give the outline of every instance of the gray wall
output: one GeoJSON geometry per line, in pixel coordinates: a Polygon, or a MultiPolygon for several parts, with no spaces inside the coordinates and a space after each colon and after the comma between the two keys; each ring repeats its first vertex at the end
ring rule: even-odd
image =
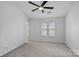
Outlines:
{"type": "Polygon", "coordinates": [[[75,52],[79,55],[79,2],[75,2],[75,3],[72,7],[66,18],[66,44],[75,52]]]}
{"type": "Polygon", "coordinates": [[[27,19],[25,15],[16,7],[16,5],[10,2],[0,2],[0,56],[6,53],[19,46],[25,42],[24,35],[24,20],[26,20],[27,19]]]}
{"type": "Polygon", "coordinates": [[[29,23],[30,21],[30,40],[37,41],[42,41],[55,42],[64,42],[65,40],[65,21],[64,17],[60,17],[56,18],[50,18],[36,19],[30,19],[29,23]],[[45,22],[52,22],[55,21],[56,23],[56,37],[41,37],[40,32],[41,32],[41,28],[40,28],[42,23],[45,22]]]}

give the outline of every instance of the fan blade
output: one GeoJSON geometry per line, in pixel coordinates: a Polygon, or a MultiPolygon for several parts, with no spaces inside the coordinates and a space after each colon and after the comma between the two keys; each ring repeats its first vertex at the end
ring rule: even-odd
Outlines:
{"type": "Polygon", "coordinates": [[[43,7],[46,9],[53,9],[55,7],[43,7]]]}
{"type": "Polygon", "coordinates": [[[40,8],[35,8],[37,9],[31,10],[34,11],[38,9],[40,8]]]}
{"type": "Polygon", "coordinates": [[[40,10],[42,11],[43,14],[44,12],[44,10],[40,10]]]}
{"type": "Polygon", "coordinates": [[[38,7],[40,7],[40,6],[30,1],[29,2],[29,3],[38,7]]]}
{"type": "Polygon", "coordinates": [[[48,1],[42,1],[44,2],[40,5],[43,7],[47,2],[48,1]]]}
{"type": "Polygon", "coordinates": [[[55,7],[43,7],[46,9],[53,9],[55,7]]]}

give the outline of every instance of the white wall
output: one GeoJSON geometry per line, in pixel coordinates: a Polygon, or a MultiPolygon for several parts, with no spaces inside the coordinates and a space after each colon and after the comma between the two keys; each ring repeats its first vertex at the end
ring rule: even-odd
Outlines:
{"type": "Polygon", "coordinates": [[[75,52],[79,55],[79,2],[76,2],[72,7],[66,18],[66,44],[75,52]]]}
{"type": "Polygon", "coordinates": [[[15,48],[19,46],[25,42],[24,35],[24,20],[27,20],[26,16],[16,7],[17,6],[10,2],[0,2],[0,56],[6,53],[15,48]]]}
{"type": "Polygon", "coordinates": [[[30,19],[29,23],[30,21],[30,39],[34,41],[42,41],[55,42],[64,42],[65,40],[65,34],[64,36],[65,32],[64,33],[65,29],[65,21],[64,17],[53,18],[52,16],[52,18],[48,18],[36,19],[30,19]],[[52,22],[54,22],[52,21],[56,22],[56,36],[54,37],[41,37],[41,33],[40,35],[41,31],[41,24],[44,22],[48,22],[46,23],[52,22]]]}

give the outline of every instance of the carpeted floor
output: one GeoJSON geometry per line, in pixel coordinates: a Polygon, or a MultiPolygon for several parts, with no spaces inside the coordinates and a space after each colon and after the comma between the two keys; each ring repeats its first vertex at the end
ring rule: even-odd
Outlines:
{"type": "Polygon", "coordinates": [[[77,55],[68,48],[65,44],[61,43],[54,43],[40,42],[29,42],[17,48],[3,56],[4,57],[77,57],[77,55]]]}

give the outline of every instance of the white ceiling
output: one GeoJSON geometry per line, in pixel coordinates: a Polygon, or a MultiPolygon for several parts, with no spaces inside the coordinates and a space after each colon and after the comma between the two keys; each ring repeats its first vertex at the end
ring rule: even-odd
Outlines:
{"type": "MultiPolygon", "coordinates": [[[[45,13],[43,13],[39,10],[37,10],[33,12],[31,11],[36,8],[37,8],[37,7],[33,5],[28,3],[28,1],[24,1],[26,2],[17,2],[17,4],[21,10],[25,13],[28,18],[41,18],[54,17],[61,17],[66,15],[73,3],[74,2],[68,1],[48,1],[45,6],[52,7],[54,7],[54,9],[50,10],[51,9],[46,10],[48,9],[44,9],[45,11],[45,13]],[[47,13],[47,12],[51,12],[52,13],[47,13]]],[[[43,2],[41,1],[32,1],[32,2],[37,4],[39,5],[43,2]]]]}

